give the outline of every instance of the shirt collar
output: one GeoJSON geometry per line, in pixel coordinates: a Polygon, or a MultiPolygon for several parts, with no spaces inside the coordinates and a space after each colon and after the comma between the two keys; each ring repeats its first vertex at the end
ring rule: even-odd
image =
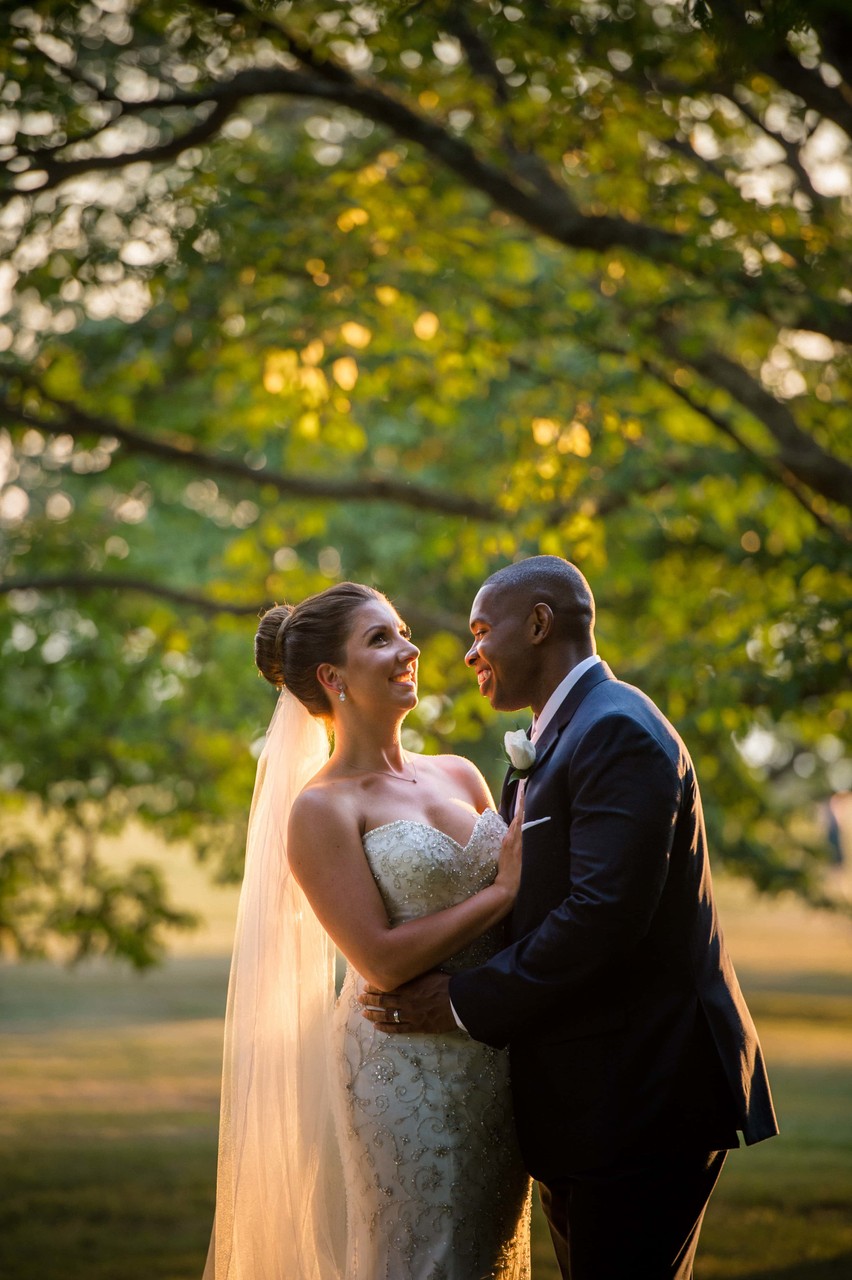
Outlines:
{"type": "Polygon", "coordinates": [[[592,654],[575,665],[562,680],[548,699],[540,714],[534,718],[531,733],[531,739],[534,743],[541,734],[571,690],[580,678],[592,667],[601,662],[599,654],[592,654]]]}

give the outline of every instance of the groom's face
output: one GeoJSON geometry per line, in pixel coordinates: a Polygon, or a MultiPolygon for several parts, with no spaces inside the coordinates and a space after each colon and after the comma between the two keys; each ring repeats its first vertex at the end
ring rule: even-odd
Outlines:
{"type": "Polygon", "coordinates": [[[526,602],[508,590],[485,586],[481,588],[473,603],[470,616],[470,626],[473,642],[464,660],[475,673],[480,691],[495,710],[512,711],[527,707],[530,702],[530,674],[535,652],[530,642],[532,618],[526,602]]]}

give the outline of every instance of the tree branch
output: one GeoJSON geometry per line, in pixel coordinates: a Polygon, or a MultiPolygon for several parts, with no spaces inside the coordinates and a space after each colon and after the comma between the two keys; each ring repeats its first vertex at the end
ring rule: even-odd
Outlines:
{"type": "MultiPolygon", "coordinates": [[[[490,47],[470,22],[467,15],[455,0],[451,1],[442,14],[442,21],[448,30],[456,36],[465,53],[472,73],[490,86],[499,108],[506,108],[510,100],[509,88],[505,76],[500,72],[490,47]]],[[[533,152],[518,145],[505,110],[502,115],[502,138],[503,146],[516,176],[536,190],[542,197],[563,200],[568,196],[565,189],[557,182],[545,161],[533,152]]]]}
{"type": "Polygon", "coordinates": [[[505,78],[498,68],[491,50],[481,35],[471,23],[467,15],[458,3],[453,2],[448,5],[442,17],[443,22],[447,29],[456,36],[465,52],[471,71],[490,86],[498,103],[504,107],[510,99],[509,89],[505,78]]]}
{"type": "Polygon", "coordinates": [[[89,142],[98,137],[105,129],[113,127],[119,117],[117,112],[109,121],[95,125],[78,135],[71,137],[66,137],[64,141],[57,143],[39,147],[24,147],[19,145],[15,148],[17,155],[34,161],[33,167],[37,169],[45,168],[44,162],[76,145],[89,142]]]}
{"type": "Polygon", "coordinates": [[[50,434],[65,433],[75,438],[110,437],[117,439],[131,452],[155,458],[160,461],[240,481],[250,481],[253,486],[268,485],[284,496],[300,499],[370,502],[392,502],[422,510],[490,523],[507,521],[507,513],[470,496],[439,492],[408,481],[399,481],[388,477],[368,476],[339,480],[301,475],[288,475],[263,469],[255,469],[242,462],[183,445],[147,437],[114,421],[90,414],[74,405],[48,394],[31,379],[26,382],[61,414],[56,418],[43,416],[0,395],[0,411],[9,421],[22,421],[50,434]]]}
{"type": "MultiPolygon", "coordinates": [[[[712,0],[705,26],[721,43],[723,52],[738,60],[745,50],[753,56],[755,64],[782,87],[791,91],[821,115],[834,121],[852,138],[852,98],[846,85],[839,93],[824,81],[817,68],[806,68],[790,49],[788,43],[793,18],[783,5],[767,6],[762,11],[763,22],[754,25],[749,19],[749,5],[740,0],[712,0]]],[[[833,18],[830,5],[810,6],[802,2],[798,16],[807,17],[830,43],[832,36],[839,35],[844,43],[849,30],[848,23],[833,18]]]]}
{"type": "Polygon", "coordinates": [[[817,32],[825,57],[840,73],[848,86],[852,86],[852,18],[847,7],[843,3],[830,7],[815,8],[809,15],[817,32]]]}
{"type": "MultiPolygon", "coordinates": [[[[217,134],[229,116],[238,109],[239,100],[229,101],[224,99],[216,102],[206,118],[188,129],[185,133],[174,136],[168,141],[127,153],[58,159],[51,153],[44,163],[36,154],[33,169],[24,172],[45,172],[46,178],[40,185],[29,189],[27,193],[37,195],[56,187],[66,180],[79,174],[121,168],[140,162],[153,163],[174,158],[185,150],[208,141],[217,134]]],[[[18,187],[8,186],[0,192],[0,202],[9,200],[22,194],[18,187]]]]}
{"type": "MultiPolygon", "coordinates": [[[[425,117],[375,84],[360,80],[328,58],[318,58],[304,42],[284,31],[280,32],[294,55],[311,68],[309,73],[279,67],[247,69],[194,93],[175,93],[127,105],[135,113],[150,109],[195,108],[214,102],[216,110],[182,137],[131,153],[52,161],[46,167],[48,178],[34,193],[42,192],[83,171],[119,169],[133,163],[170,159],[189,147],[211,140],[224,120],[248,97],[272,95],[304,97],[342,105],[416,144],[507,213],[565,247],[604,252],[619,245],[653,261],[664,262],[697,277],[708,276],[719,279],[719,260],[681,262],[684,237],[661,228],[608,215],[584,213],[538,158],[517,154],[514,173],[507,173],[479,155],[469,143],[449,133],[442,124],[425,117]]],[[[842,342],[852,342],[852,320],[849,307],[822,298],[819,314],[804,310],[797,318],[798,326],[814,329],[842,342]]],[[[748,279],[758,310],[764,309],[760,286],[748,279]]],[[[742,271],[739,255],[731,255],[731,273],[739,277],[742,271]]],[[[787,298],[792,294],[782,281],[774,281],[787,298]]],[[[6,199],[21,193],[14,187],[6,189],[6,199]]]]}
{"type": "Polygon", "coordinates": [[[825,198],[814,188],[811,178],[801,160],[798,145],[787,140],[780,131],[770,129],[761,118],[758,112],[754,110],[746,103],[734,96],[732,92],[727,91],[725,95],[743,116],[781,147],[786,157],[786,162],[798,180],[800,187],[811,201],[814,209],[824,212],[825,198]]]}
{"type": "Polygon", "coordinates": [[[92,575],[70,573],[31,577],[21,576],[0,581],[0,596],[16,591],[30,590],[43,591],[66,590],[84,594],[102,590],[115,590],[151,595],[179,605],[191,606],[206,614],[221,614],[233,616],[258,616],[261,606],[257,602],[245,603],[219,601],[191,592],[130,576],[104,574],[92,575]]]}
{"type": "Polygon", "coordinates": [[[798,480],[819,494],[848,508],[852,508],[852,467],[836,456],[827,452],[810,436],[799,427],[787,405],[773,396],[741,366],[718,350],[704,348],[697,350],[670,325],[661,321],[658,330],[670,355],[693,369],[712,384],[723,389],[768,429],[779,449],[779,461],[798,480]]]}
{"type": "Polygon", "coordinates": [[[774,483],[784,486],[815,522],[835,537],[847,542],[852,542],[852,529],[840,525],[815,509],[806,491],[787,467],[762,456],[747,443],[729,421],[701,402],[684,387],[676,383],[662,367],[643,357],[640,362],[644,369],[697,414],[704,418],[717,430],[728,437],[740,450],[750,458],[757,468],[774,483]]]}
{"type": "Polygon", "coordinates": [[[825,83],[817,69],[808,69],[787,49],[770,49],[757,58],[758,66],[782,87],[788,89],[821,115],[836,124],[852,139],[852,94],[840,92],[825,83]]]}
{"type": "MultiPolygon", "coordinates": [[[[0,393],[0,415],[12,425],[23,422],[47,434],[64,433],[78,440],[93,437],[119,440],[129,452],[149,456],[163,462],[257,486],[269,485],[284,496],[311,501],[390,502],[418,510],[502,525],[527,518],[532,512],[511,512],[467,495],[439,491],[406,481],[400,482],[387,477],[367,476],[345,480],[286,474],[253,468],[247,464],[190,447],[184,443],[175,444],[147,437],[114,421],[91,414],[49,393],[23,371],[14,370],[14,375],[60,412],[57,418],[42,416],[30,408],[13,402],[0,393]]],[[[601,519],[622,509],[638,496],[645,496],[666,487],[672,474],[685,468],[683,463],[671,459],[659,470],[622,490],[610,489],[595,500],[595,515],[601,519]]],[[[536,507],[535,516],[552,525],[575,513],[581,496],[570,502],[554,502],[536,507]]]]}
{"type": "MultiPolygon", "coordinates": [[[[581,213],[566,190],[552,180],[545,194],[538,182],[529,191],[480,156],[468,143],[448,133],[444,126],[422,116],[389,93],[345,74],[343,78],[329,73],[330,62],[321,64],[322,74],[307,74],[282,68],[257,68],[236,73],[227,81],[216,83],[201,92],[160,97],[133,104],[134,112],[217,103],[217,112],[178,140],[129,153],[53,162],[46,166],[49,180],[36,189],[37,193],[57,185],[67,177],[94,169],[117,169],[133,163],[171,158],[182,150],[207,140],[245,98],[265,95],[297,96],[335,103],[359,113],[418,145],[505,210],[568,247],[602,250],[617,245],[674,261],[682,238],[673,233],[611,215],[589,215],[581,213]]],[[[16,188],[7,190],[7,197],[21,193],[16,188]]]]}
{"type": "MultiPolygon", "coordinates": [[[[106,590],[140,594],[162,599],[182,607],[190,607],[206,615],[224,615],[236,617],[258,617],[275,602],[269,599],[246,602],[214,600],[210,597],[145,579],[121,575],[68,573],[38,576],[20,576],[0,581],[0,596],[14,592],[30,590],[47,592],[65,590],[84,595],[106,590]]],[[[448,610],[432,609],[395,597],[398,609],[419,633],[427,635],[441,630],[464,636],[467,632],[467,618],[448,610]]]]}

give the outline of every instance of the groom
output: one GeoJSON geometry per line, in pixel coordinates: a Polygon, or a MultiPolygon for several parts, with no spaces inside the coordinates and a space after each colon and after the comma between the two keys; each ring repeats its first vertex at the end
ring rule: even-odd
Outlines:
{"type": "MultiPolygon", "coordinates": [[[[559,557],[537,556],[491,575],[476,596],[469,619],[474,641],[466,657],[483,694],[498,711],[533,707],[534,763],[524,783],[523,873],[506,948],[485,965],[452,975],[430,974],[393,993],[368,992],[363,1000],[383,1011],[364,1013],[388,1032],[443,1031],[460,1024],[475,1038],[495,1046],[509,1046],[517,1127],[528,1170],[537,1178],[561,1272],[572,1280],[686,1280],[690,1277],[702,1216],[729,1149],[771,1136],[778,1131],[759,1042],[718,928],[697,779],[685,745],[654,704],[637,689],[619,682],[595,652],[593,596],[580,570],[559,557]]],[[[509,820],[520,784],[509,778],[504,786],[500,812],[509,820]]]]}

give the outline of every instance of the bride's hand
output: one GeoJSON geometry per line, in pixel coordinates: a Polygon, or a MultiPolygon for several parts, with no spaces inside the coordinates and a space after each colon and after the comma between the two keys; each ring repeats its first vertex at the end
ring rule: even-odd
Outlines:
{"type": "Polygon", "coordinates": [[[519,887],[521,872],[522,850],[523,798],[521,796],[513,819],[503,840],[499,856],[498,873],[494,883],[506,891],[512,902],[516,898],[519,887]]]}

